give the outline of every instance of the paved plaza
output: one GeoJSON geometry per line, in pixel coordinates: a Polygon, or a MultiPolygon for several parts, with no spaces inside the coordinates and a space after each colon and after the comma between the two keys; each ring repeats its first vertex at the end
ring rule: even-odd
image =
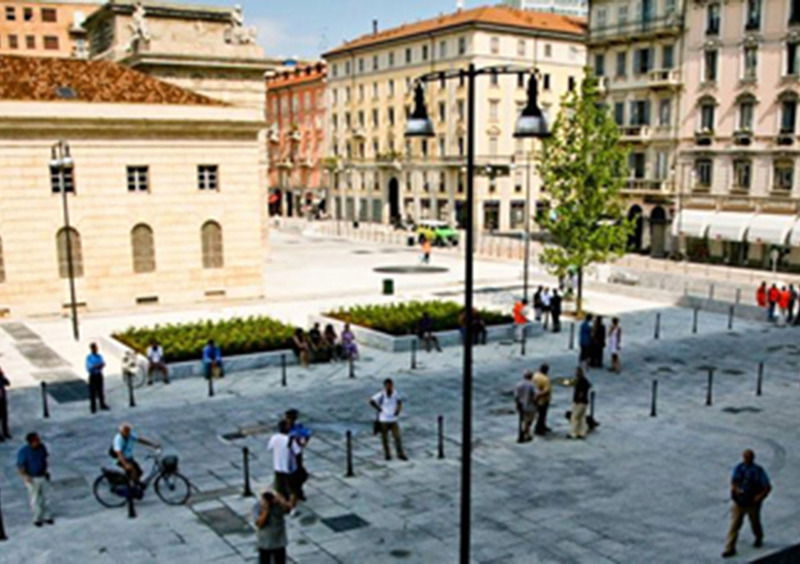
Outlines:
{"type": "MultiPolygon", "coordinates": [[[[204,380],[187,379],[137,390],[137,407],[130,409],[113,360],[108,378],[111,412],[89,417],[86,402],[50,401],[51,419],[42,420],[38,387],[15,386],[11,391],[13,444],[0,443],[3,515],[10,540],[2,544],[0,562],[239,562],[255,560],[255,537],[247,521],[254,499],[242,497],[242,446],[250,447],[256,492],[271,481],[271,457],[265,445],[283,409],[297,407],[314,434],[305,459],[312,476],[299,515],[290,519],[290,558],[299,563],[455,562],[458,545],[461,349],[453,346],[442,353],[421,354],[417,370],[410,370],[409,355],[365,349],[352,380],[345,365],[289,366],[285,388],[278,368],[232,374],[218,383],[215,398],[208,398],[204,380]],[[124,420],[180,456],[180,468],[197,488],[187,507],[167,507],[149,491],[132,521],[124,509],[102,509],[89,492],[118,423],[124,420]],[[25,431],[40,430],[51,452],[56,526],[38,529],[31,526],[25,493],[14,466],[14,453],[25,431]],[[408,402],[401,423],[410,461],[383,461],[367,400],[391,376],[408,402]],[[345,431],[354,432],[354,477],[346,478],[345,431]],[[437,458],[436,418],[444,416],[445,459],[437,458]]],[[[700,312],[697,334],[692,333],[692,311],[623,296],[589,293],[590,309],[620,316],[624,327],[623,374],[592,370],[599,427],[585,442],[566,439],[571,390],[564,379],[574,371],[577,351],[569,349],[569,320],[560,334],[534,332],[523,358],[518,346],[498,342],[475,348],[473,508],[473,558],[480,563],[718,562],[728,524],[729,474],[744,448],[753,448],[773,480],[774,490],[764,508],[765,548],[753,550],[749,530],[742,529],[738,561],[749,561],[797,543],[800,518],[800,480],[796,407],[800,396],[800,344],[797,330],[738,320],[729,332],[726,316],[700,312]],[[524,369],[535,367],[549,361],[556,385],[549,420],[554,434],[519,446],[511,391],[524,369]],[[651,381],[659,380],[658,416],[650,417],[651,381]],[[713,405],[705,406],[708,367],[715,368],[713,405]],[[763,396],[754,395],[758,362],[765,362],[763,396]],[[661,314],[660,339],[654,340],[655,314],[661,314]]],[[[224,312],[259,311],[299,324],[310,313],[341,303],[383,301],[377,290],[381,276],[367,274],[373,265],[416,261],[413,251],[306,238],[299,234],[277,234],[272,264],[280,289],[262,305],[225,305],[224,312]]],[[[0,360],[15,385],[25,376],[31,385],[63,369],[80,373],[81,346],[68,344],[66,321],[30,320],[24,322],[66,365],[33,370],[11,333],[0,330],[0,360]]],[[[509,308],[520,278],[518,263],[478,263],[479,303],[509,308]]],[[[221,313],[189,310],[182,312],[123,313],[116,317],[101,315],[86,318],[84,339],[101,338],[116,326],[221,313]]],[[[458,257],[440,257],[452,271],[439,280],[397,280],[401,298],[459,294],[458,257]]]]}

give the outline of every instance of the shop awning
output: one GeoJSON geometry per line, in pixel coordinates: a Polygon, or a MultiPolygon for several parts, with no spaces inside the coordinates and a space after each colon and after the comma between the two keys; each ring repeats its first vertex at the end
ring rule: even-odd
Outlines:
{"type": "Polygon", "coordinates": [[[708,238],[736,242],[743,242],[749,225],[755,216],[749,213],[731,212],[719,212],[711,216],[709,224],[708,234],[708,238]]]}
{"type": "Polygon", "coordinates": [[[683,210],[675,216],[672,226],[672,235],[675,236],[681,235],[698,238],[705,238],[711,217],[715,215],[713,211],[707,210],[683,210]]]}
{"type": "Polygon", "coordinates": [[[786,244],[787,239],[794,226],[797,233],[798,238],[800,238],[800,226],[795,227],[798,219],[795,215],[763,214],[758,214],[751,219],[747,235],[747,241],[750,243],[772,244],[782,246],[786,244]]]}

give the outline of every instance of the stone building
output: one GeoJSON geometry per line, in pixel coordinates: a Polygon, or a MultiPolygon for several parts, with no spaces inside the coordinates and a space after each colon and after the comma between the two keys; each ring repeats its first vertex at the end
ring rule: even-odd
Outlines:
{"type": "MultiPolygon", "coordinates": [[[[557,114],[560,97],[581,79],[585,56],[583,20],[560,15],[518,10],[503,5],[463,10],[381,31],[375,26],[372,33],[347,42],[323,55],[328,64],[329,115],[326,120],[326,140],[332,164],[333,212],[336,217],[386,223],[410,216],[414,220],[433,218],[460,224],[465,211],[466,97],[465,81],[451,80],[427,84],[427,104],[436,129],[435,139],[404,139],[404,127],[412,102],[413,80],[425,73],[466,68],[471,62],[477,66],[510,65],[527,69],[538,68],[541,75],[540,104],[550,120],[557,114]]],[[[481,76],[476,82],[476,202],[476,227],[489,230],[523,230],[525,223],[525,182],[532,182],[531,210],[535,209],[541,185],[531,160],[532,140],[516,140],[512,137],[515,122],[526,100],[525,77],[514,75],[481,76]]]]}
{"type": "Polygon", "coordinates": [[[182,304],[226,298],[253,298],[263,296],[267,238],[265,174],[261,163],[263,110],[230,106],[108,61],[0,56],[0,223],[0,306],[16,314],[59,312],[68,302],[66,248],[60,176],[51,172],[51,146],[60,139],[68,141],[74,165],[64,175],[70,218],[78,301],[87,309],[125,308],[143,304],[182,304]]]}
{"type": "Polygon", "coordinates": [[[272,215],[300,216],[304,213],[322,215],[328,212],[327,176],[324,169],[325,147],[324,127],[326,112],[326,70],[324,62],[299,66],[272,74],[267,79],[267,93],[266,110],[268,122],[270,209],[272,215]]]}
{"type": "Polygon", "coordinates": [[[14,54],[27,56],[72,57],[84,58],[88,56],[87,32],[83,26],[85,19],[100,6],[102,0],[0,0],[0,54],[14,54]]]}

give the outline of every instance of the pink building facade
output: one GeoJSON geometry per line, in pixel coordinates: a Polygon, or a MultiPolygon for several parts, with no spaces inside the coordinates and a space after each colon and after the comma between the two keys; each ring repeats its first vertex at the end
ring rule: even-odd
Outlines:
{"type": "Polygon", "coordinates": [[[267,78],[266,114],[269,127],[268,139],[269,147],[269,182],[270,190],[269,203],[271,215],[299,216],[308,215],[315,216],[326,215],[328,206],[326,179],[323,160],[325,152],[324,145],[325,93],[326,68],[323,62],[280,72],[267,78]]]}

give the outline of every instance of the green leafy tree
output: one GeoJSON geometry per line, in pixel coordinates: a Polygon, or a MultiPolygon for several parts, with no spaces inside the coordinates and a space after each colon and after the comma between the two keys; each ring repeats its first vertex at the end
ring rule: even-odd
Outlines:
{"type": "Polygon", "coordinates": [[[580,87],[566,94],[562,101],[560,113],[552,126],[552,135],[544,141],[537,157],[537,167],[550,203],[550,210],[537,218],[541,227],[550,234],[553,245],[546,245],[540,259],[553,274],[560,276],[576,271],[578,278],[576,309],[579,316],[583,311],[583,272],[589,264],[605,261],[624,254],[633,223],[625,219],[620,192],[628,177],[627,151],[621,146],[619,130],[599,95],[597,81],[587,69],[580,87]]]}

